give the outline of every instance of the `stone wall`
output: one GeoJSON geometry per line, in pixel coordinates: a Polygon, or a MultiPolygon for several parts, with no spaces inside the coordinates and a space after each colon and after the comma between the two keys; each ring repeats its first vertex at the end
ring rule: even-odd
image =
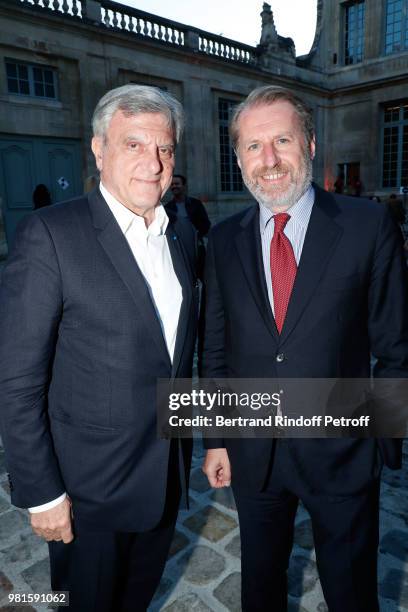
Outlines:
{"type": "Polygon", "coordinates": [[[92,112],[98,100],[108,89],[130,82],[149,84],[165,88],[179,98],[186,110],[187,130],[177,153],[176,171],[187,175],[191,194],[203,199],[213,220],[217,220],[246,206],[249,202],[248,193],[222,193],[220,184],[218,119],[217,106],[219,97],[239,101],[257,86],[267,84],[283,85],[296,90],[315,110],[317,138],[317,154],[314,164],[314,179],[326,187],[332,187],[339,163],[359,161],[365,190],[370,193],[381,191],[381,117],[382,103],[407,97],[408,52],[385,57],[381,56],[383,19],[385,2],[366,0],[366,24],[365,61],[354,66],[344,66],[342,60],[343,25],[340,0],[319,0],[317,29],[314,45],[309,55],[294,59],[289,39],[282,39],[272,27],[273,17],[265,3],[262,20],[272,33],[269,38],[264,32],[262,45],[251,48],[199,30],[157,18],[156,23],[164,23],[167,40],[136,34],[123,27],[133,15],[135,24],[142,13],[122,6],[125,16],[118,13],[115,26],[112,17],[103,16],[103,3],[84,0],[82,5],[88,16],[81,19],[24,2],[10,1],[0,6],[0,28],[3,33],[0,54],[0,134],[76,138],[82,142],[82,180],[96,172],[90,145],[92,112]],[[6,57],[51,66],[58,70],[58,101],[8,95],[4,66],[6,57]],[[184,45],[173,43],[169,32],[177,32],[184,45]],[[338,63],[333,63],[334,53],[338,63]]]}
{"type": "MultiPolygon", "coordinates": [[[[295,65],[286,52],[281,62],[277,56],[273,64],[266,68],[206,55],[190,48],[171,47],[118,30],[71,18],[27,4],[12,4],[0,7],[0,28],[5,33],[0,51],[0,63],[7,57],[51,66],[57,69],[59,77],[59,101],[50,101],[7,94],[5,71],[0,71],[0,134],[11,134],[79,138],[82,142],[83,180],[96,171],[89,145],[91,137],[91,116],[98,99],[109,89],[130,82],[148,84],[165,88],[182,102],[186,112],[187,126],[183,140],[177,152],[176,171],[188,176],[190,194],[199,197],[207,205],[212,220],[218,220],[247,206],[251,202],[247,193],[223,193],[220,186],[218,116],[218,101],[220,97],[240,101],[256,86],[273,83],[294,88],[316,109],[322,96],[319,87],[321,77],[295,65]]],[[[321,145],[316,162],[316,179],[323,180],[324,153],[321,145]]]]}

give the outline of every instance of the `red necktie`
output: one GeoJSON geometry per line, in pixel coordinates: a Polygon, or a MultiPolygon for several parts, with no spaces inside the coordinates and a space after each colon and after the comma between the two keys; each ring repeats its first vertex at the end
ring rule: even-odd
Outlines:
{"type": "Polygon", "coordinates": [[[281,333],[285,318],[297,270],[297,266],[291,243],[283,231],[290,217],[288,213],[279,213],[274,216],[274,234],[271,242],[270,251],[270,261],[274,306],[275,320],[278,331],[281,333]]]}

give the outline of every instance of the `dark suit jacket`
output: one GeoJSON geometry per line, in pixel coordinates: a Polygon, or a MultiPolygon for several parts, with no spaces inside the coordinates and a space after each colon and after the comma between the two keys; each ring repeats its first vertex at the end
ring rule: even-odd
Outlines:
{"type": "MultiPolygon", "coordinates": [[[[89,195],[36,212],[23,220],[3,274],[0,292],[0,396],[2,431],[12,486],[12,502],[19,507],[36,506],[55,498],[66,490],[72,499],[76,521],[97,528],[133,531],[149,530],[160,521],[165,499],[170,441],[158,439],[156,428],[156,378],[191,377],[196,330],[198,294],[195,272],[195,235],[189,223],[182,220],[170,222],[166,233],[175,271],[182,286],[183,299],[174,358],[172,365],[148,289],[124,236],[100,192],[96,190],[89,195]]],[[[187,440],[183,443],[185,479],[189,468],[191,444],[187,440]]]]}
{"type": "MultiPolygon", "coordinates": [[[[207,298],[201,372],[204,377],[259,378],[364,378],[370,377],[370,352],[378,358],[375,375],[381,377],[408,377],[408,285],[400,238],[385,206],[371,201],[329,194],[316,186],[316,197],[286,318],[281,335],[277,331],[269,303],[262,260],[259,224],[259,208],[255,206],[215,226],[210,234],[207,258],[207,298]]],[[[352,494],[363,488],[378,475],[382,462],[397,469],[401,461],[400,441],[367,439],[291,439],[290,444],[293,458],[311,490],[336,495],[352,494]]],[[[225,441],[232,464],[232,478],[236,485],[249,489],[262,489],[274,443],[271,439],[245,440],[229,439],[225,441]]],[[[207,439],[206,446],[215,449],[223,441],[207,439]]]]}
{"type": "MultiPolygon", "coordinates": [[[[187,197],[185,201],[186,211],[189,219],[197,231],[199,238],[206,236],[211,226],[206,210],[202,202],[195,198],[187,197]]],[[[165,206],[166,211],[177,215],[177,203],[173,198],[165,206]]]]}

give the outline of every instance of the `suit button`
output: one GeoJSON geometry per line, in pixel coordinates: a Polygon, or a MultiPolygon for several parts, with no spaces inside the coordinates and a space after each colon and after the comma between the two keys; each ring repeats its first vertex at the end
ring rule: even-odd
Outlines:
{"type": "Polygon", "coordinates": [[[276,361],[279,363],[283,362],[285,357],[283,353],[279,353],[276,357],[276,361]]]}

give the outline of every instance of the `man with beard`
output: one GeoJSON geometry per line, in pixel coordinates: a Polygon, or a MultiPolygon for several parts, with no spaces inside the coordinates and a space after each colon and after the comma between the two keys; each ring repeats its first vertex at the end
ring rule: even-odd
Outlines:
{"type": "MultiPolygon", "coordinates": [[[[370,353],[376,357],[375,377],[406,377],[408,372],[408,307],[406,273],[398,234],[385,206],[375,202],[330,194],[311,183],[315,142],[312,115],[303,102],[290,91],[269,85],[255,90],[236,108],[231,121],[231,135],[244,181],[259,205],[219,223],[210,233],[206,270],[207,294],[201,372],[207,378],[365,378],[370,376],[370,353]]],[[[378,612],[376,575],[379,505],[379,477],[383,463],[396,470],[401,465],[401,446],[398,441],[369,439],[277,439],[208,439],[204,470],[213,488],[232,485],[240,521],[242,558],[242,604],[244,612],[287,611],[287,571],[293,540],[296,510],[300,499],[311,515],[317,563],[324,595],[331,612],[378,612]]]]}

